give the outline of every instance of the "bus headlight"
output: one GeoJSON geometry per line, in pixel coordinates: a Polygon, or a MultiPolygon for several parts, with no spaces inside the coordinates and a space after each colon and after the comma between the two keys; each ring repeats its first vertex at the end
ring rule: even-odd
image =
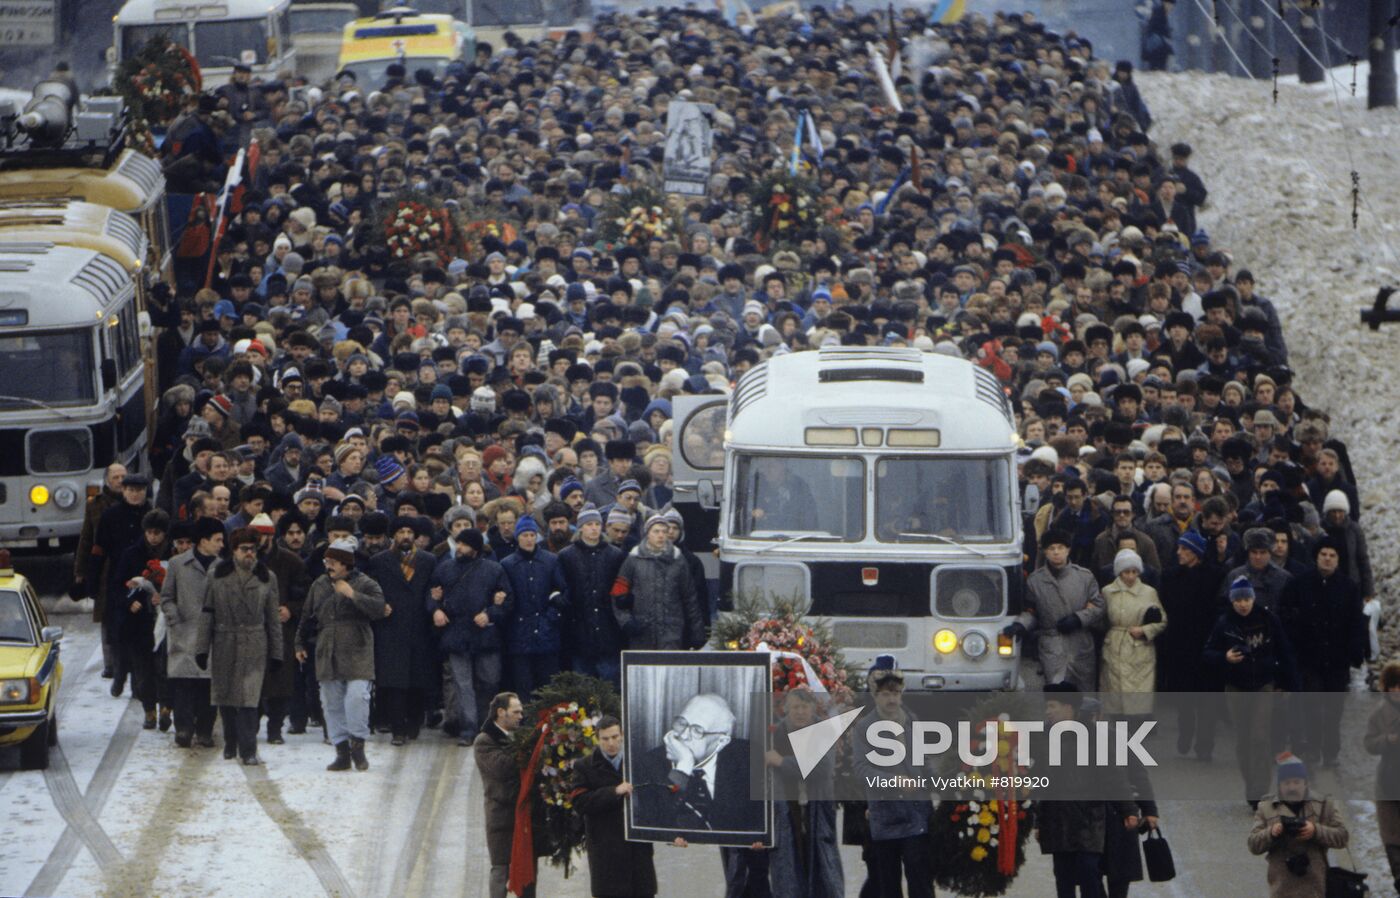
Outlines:
{"type": "Polygon", "coordinates": [[[71,487],[65,485],[57,487],[53,492],[53,500],[58,507],[66,510],[73,507],[77,501],[77,492],[71,487]]]}
{"type": "Polygon", "coordinates": [[[32,487],[29,492],[29,498],[32,505],[39,506],[44,506],[49,502],[50,496],[49,488],[41,484],[32,487]]]}
{"type": "Polygon", "coordinates": [[[948,629],[938,630],[933,639],[933,644],[935,649],[942,654],[949,654],[957,650],[958,645],[958,636],[951,630],[948,629]]]}
{"type": "Polygon", "coordinates": [[[982,633],[974,631],[965,635],[962,641],[962,647],[965,654],[971,658],[980,658],[986,654],[988,647],[988,642],[986,638],[982,633]]]}

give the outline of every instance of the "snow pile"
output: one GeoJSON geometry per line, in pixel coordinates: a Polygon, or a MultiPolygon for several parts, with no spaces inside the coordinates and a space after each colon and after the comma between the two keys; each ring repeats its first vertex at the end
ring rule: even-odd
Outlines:
{"type": "Polygon", "coordinates": [[[1273,105],[1270,83],[1223,76],[1142,74],[1137,79],[1155,119],[1151,134],[1160,149],[1182,140],[1193,146],[1192,165],[1210,190],[1210,204],[1197,218],[1216,244],[1254,273],[1260,293],[1276,302],[1283,324],[1301,400],[1330,414],[1332,433],[1346,442],[1359,483],[1362,515],[1378,592],[1388,611],[1381,644],[1386,658],[1400,655],[1400,500],[1390,488],[1400,450],[1400,377],[1396,373],[1400,325],[1388,325],[1376,334],[1360,321],[1358,309],[1373,302],[1378,286],[1400,283],[1400,231],[1392,212],[1400,206],[1400,181],[1396,181],[1400,110],[1365,111],[1363,99],[1327,85],[1281,85],[1278,105],[1273,105]],[[1351,165],[1359,172],[1362,200],[1358,230],[1352,231],[1351,165]]]}

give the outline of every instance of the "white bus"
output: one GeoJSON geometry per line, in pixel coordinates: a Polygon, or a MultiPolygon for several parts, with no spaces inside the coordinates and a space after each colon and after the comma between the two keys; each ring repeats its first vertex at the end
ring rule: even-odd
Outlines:
{"type": "Polygon", "coordinates": [[[706,515],[716,523],[721,604],[744,598],[797,598],[809,604],[811,615],[829,619],[847,658],[864,668],[879,654],[895,655],[911,688],[930,690],[1007,690],[1016,688],[1020,647],[999,632],[1022,607],[1021,529],[1017,503],[1014,427],[1010,405],[994,376],[966,361],[902,348],[840,347],[778,356],[746,372],[731,396],[699,396],[677,403],[674,460],[677,507],[699,540],[704,540],[706,515]]]}
{"type": "Polygon", "coordinates": [[[114,18],[115,38],[113,64],[135,55],[155,36],[164,35],[191,53],[199,64],[205,91],[221,86],[231,79],[234,65],[244,64],[250,67],[254,76],[270,80],[282,69],[295,70],[296,58],[289,13],[292,0],[128,0],[114,18]]]}
{"type": "Polygon", "coordinates": [[[36,242],[0,244],[0,545],[9,548],[72,548],[80,531],[87,498],[101,488],[103,469],[115,460],[139,470],[147,440],[144,380],[136,295],[136,277],[114,258],[92,249],[36,242]]]}

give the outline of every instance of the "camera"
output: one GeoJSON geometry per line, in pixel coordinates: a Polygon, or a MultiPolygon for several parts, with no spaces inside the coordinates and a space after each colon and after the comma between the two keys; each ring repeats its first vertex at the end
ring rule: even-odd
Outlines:
{"type": "Polygon", "coordinates": [[[1306,821],[1302,818],[1298,817],[1286,817],[1281,819],[1281,823],[1283,828],[1283,834],[1289,837],[1295,837],[1299,835],[1306,825],[1306,821]]]}
{"type": "Polygon", "coordinates": [[[1241,655],[1247,658],[1252,654],[1252,648],[1247,644],[1242,642],[1234,645],[1232,648],[1241,655]]]}
{"type": "Polygon", "coordinates": [[[1289,856],[1285,862],[1286,868],[1294,875],[1300,877],[1306,876],[1310,868],[1310,859],[1308,855],[1304,853],[1297,853],[1289,856]]]}

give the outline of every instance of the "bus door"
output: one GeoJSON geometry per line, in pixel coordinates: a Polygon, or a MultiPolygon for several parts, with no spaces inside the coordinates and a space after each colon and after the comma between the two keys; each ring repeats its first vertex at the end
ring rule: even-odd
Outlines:
{"type": "Polygon", "coordinates": [[[719,395],[677,396],[672,399],[673,422],[672,447],[673,505],[684,521],[683,544],[701,559],[711,591],[711,609],[715,607],[719,581],[719,562],[716,550],[724,473],[724,432],[726,424],[728,397],[719,395]]]}

